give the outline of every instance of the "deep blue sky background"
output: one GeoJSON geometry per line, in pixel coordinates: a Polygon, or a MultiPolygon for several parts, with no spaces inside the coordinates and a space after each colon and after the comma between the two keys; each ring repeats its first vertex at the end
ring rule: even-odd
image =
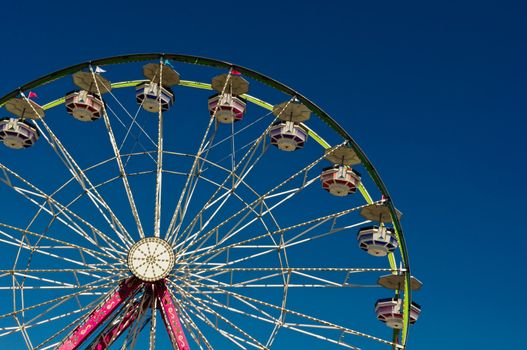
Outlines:
{"type": "Polygon", "coordinates": [[[0,95],[40,75],[88,59],[135,52],[172,52],[214,57],[249,67],[282,81],[314,100],[347,129],[364,149],[380,172],[398,206],[405,214],[403,220],[413,273],[426,284],[413,298],[423,306],[423,317],[411,330],[410,349],[524,349],[525,308],[524,257],[526,176],[525,155],[527,56],[525,17],[527,5],[519,1],[273,1],[262,2],[232,1],[155,2],[123,1],[88,2],[54,1],[52,5],[45,1],[9,2],[3,5],[0,17],[3,41],[0,65],[1,78],[0,95]]]}

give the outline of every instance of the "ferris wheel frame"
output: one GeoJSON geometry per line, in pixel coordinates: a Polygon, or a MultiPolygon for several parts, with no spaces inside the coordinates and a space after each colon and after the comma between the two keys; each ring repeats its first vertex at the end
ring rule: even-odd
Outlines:
{"type": "MultiPolygon", "coordinates": [[[[267,76],[242,66],[219,60],[190,55],[163,53],[143,53],[108,57],[84,62],[54,72],[43,76],[19,87],[0,98],[0,108],[8,101],[22,93],[49,83],[61,78],[90,67],[156,60],[168,60],[223,69],[235,70],[251,78],[296,98],[308,108],[346,141],[349,147],[353,149],[385,200],[384,205],[388,208],[399,245],[402,267],[404,274],[403,324],[400,341],[402,348],[406,347],[410,322],[409,317],[412,300],[411,291],[411,278],[410,265],[403,232],[398,213],[388,190],[377,171],[364,152],[347,131],[322,109],[309,99],[291,88],[267,76]]],[[[332,148],[329,144],[313,130],[308,128],[309,135],[324,149],[332,148]]],[[[202,89],[211,89],[210,84],[191,81],[181,81],[181,85],[202,89]]],[[[274,107],[270,104],[249,95],[244,95],[247,100],[269,110],[274,107]]],[[[112,88],[123,88],[137,85],[138,81],[113,83],[112,88]]],[[[44,105],[44,110],[64,103],[64,97],[44,105]]],[[[389,262],[392,269],[398,270],[393,253],[389,253],[389,262]]],[[[369,204],[373,203],[372,199],[363,187],[358,187],[369,204]]],[[[393,331],[395,337],[397,331],[393,331]]]]}

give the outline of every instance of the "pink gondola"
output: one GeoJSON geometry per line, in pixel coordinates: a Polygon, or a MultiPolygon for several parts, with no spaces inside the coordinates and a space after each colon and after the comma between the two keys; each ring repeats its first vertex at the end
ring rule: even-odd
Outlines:
{"type": "MultiPolygon", "coordinates": [[[[403,300],[399,298],[387,298],[385,299],[379,299],[375,304],[375,310],[378,319],[384,323],[389,327],[395,329],[401,329],[404,323],[403,314],[403,300]]],[[[419,304],[412,302],[410,306],[409,323],[414,324],[417,320],[421,312],[421,308],[419,304]]]]}
{"type": "Polygon", "coordinates": [[[334,196],[344,196],[355,193],[358,186],[361,180],[360,174],[347,165],[335,165],[323,169],[321,176],[322,187],[334,196]]]}
{"type": "Polygon", "coordinates": [[[68,113],[78,120],[88,122],[97,120],[102,116],[104,105],[104,103],[101,97],[94,93],[89,92],[85,90],[81,90],[79,91],[74,91],[66,95],[65,105],[68,113]]]}
{"type": "Polygon", "coordinates": [[[211,115],[215,115],[215,117],[219,122],[228,124],[242,120],[246,109],[246,104],[245,100],[239,97],[226,93],[222,95],[218,94],[212,95],[208,100],[208,108],[211,115]]]}

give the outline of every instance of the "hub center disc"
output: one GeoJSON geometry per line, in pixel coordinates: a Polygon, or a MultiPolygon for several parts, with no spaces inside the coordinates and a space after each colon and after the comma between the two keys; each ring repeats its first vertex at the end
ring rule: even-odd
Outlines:
{"type": "Polygon", "coordinates": [[[172,248],[169,243],[162,239],[154,237],[149,237],[140,240],[133,245],[129,252],[127,261],[130,271],[138,278],[146,282],[154,282],[163,279],[170,273],[174,266],[175,262],[175,256],[172,248]]]}

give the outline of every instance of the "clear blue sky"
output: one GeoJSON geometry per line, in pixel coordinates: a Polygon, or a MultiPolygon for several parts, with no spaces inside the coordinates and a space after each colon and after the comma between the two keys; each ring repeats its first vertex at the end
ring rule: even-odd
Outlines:
{"type": "Polygon", "coordinates": [[[413,273],[426,284],[413,298],[423,306],[422,318],[411,330],[409,349],[525,349],[524,333],[526,322],[524,270],[525,250],[523,246],[527,168],[524,163],[525,155],[527,52],[525,17],[527,5],[519,1],[260,1],[166,1],[162,2],[116,1],[52,1],[5,2],[0,13],[3,43],[0,65],[1,79],[0,95],[40,75],[88,59],[135,52],[159,52],[184,53],[218,58],[252,68],[286,83],[312,99],[343,125],[361,145],[381,174],[399,208],[405,213],[403,220],[413,273]],[[226,18],[229,26],[215,25],[226,18]]]}

